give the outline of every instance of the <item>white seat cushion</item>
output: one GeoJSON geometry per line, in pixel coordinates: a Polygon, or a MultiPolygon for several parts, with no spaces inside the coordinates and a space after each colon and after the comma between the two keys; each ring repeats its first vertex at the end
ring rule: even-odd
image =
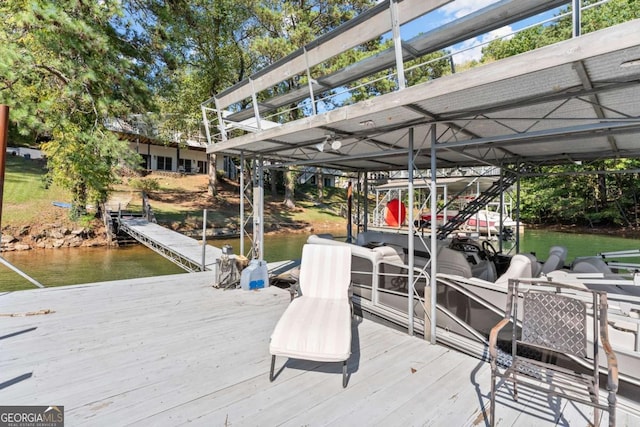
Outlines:
{"type": "Polygon", "coordinates": [[[301,359],[327,362],[346,361],[351,353],[351,308],[349,294],[351,271],[351,249],[346,245],[305,244],[303,248],[299,282],[302,295],[292,301],[279,320],[271,337],[270,352],[273,356],[282,356],[301,359]]]}
{"type": "Polygon", "coordinates": [[[270,354],[275,355],[308,360],[332,362],[347,360],[351,353],[351,315],[348,301],[317,298],[301,297],[293,300],[279,321],[271,337],[270,354]]]}

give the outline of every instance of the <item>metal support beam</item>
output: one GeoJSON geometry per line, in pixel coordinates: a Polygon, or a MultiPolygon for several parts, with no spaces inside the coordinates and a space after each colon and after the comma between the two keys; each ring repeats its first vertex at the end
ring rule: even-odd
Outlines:
{"type": "MultiPolygon", "coordinates": [[[[437,284],[436,280],[437,266],[437,219],[435,214],[437,211],[437,161],[436,156],[437,152],[436,147],[437,140],[436,135],[436,125],[432,124],[430,128],[431,140],[431,193],[430,195],[432,220],[431,223],[431,265],[430,282],[431,291],[430,310],[430,329],[428,337],[431,344],[436,344],[436,322],[437,300],[437,284]]],[[[425,339],[427,339],[427,332],[425,326],[425,339]]]]}
{"type": "Polygon", "coordinates": [[[572,0],[572,37],[575,38],[581,35],[581,0],[572,0]]]}
{"type": "MultiPolygon", "coordinates": [[[[414,285],[414,266],[415,262],[414,255],[414,196],[414,183],[413,179],[414,171],[414,128],[409,128],[408,153],[408,232],[407,234],[408,238],[408,287],[408,335],[414,335],[414,285]]],[[[398,217],[401,218],[400,214],[398,217]]]]}
{"type": "Polygon", "coordinates": [[[400,22],[398,8],[398,0],[391,0],[389,4],[391,20],[391,24],[393,37],[393,42],[395,54],[398,85],[398,90],[403,90],[406,86],[403,60],[402,45],[402,41],[400,31],[400,22]]]}
{"type": "Polygon", "coordinates": [[[264,259],[264,184],[264,166],[262,156],[258,156],[255,160],[252,170],[253,174],[253,205],[254,209],[253,222],[253,246],[254,250],[253,257],[255,259],[264,259]]]}

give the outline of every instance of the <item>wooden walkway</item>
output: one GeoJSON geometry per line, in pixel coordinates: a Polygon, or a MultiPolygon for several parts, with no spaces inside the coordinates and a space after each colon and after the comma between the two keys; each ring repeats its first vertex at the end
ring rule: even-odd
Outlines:
{"type": "Polygon", "coordinates": [[[172,230],[138,217],[123,217],[119,219],[120,229],[141,243],[190,272],[194,272],[206,270],[215,271],[218,260],[222,254],[222,249],[207,244],[204,253],[204,260],[202,241],[194,239],[172,230]]]}
{"type": "MultiPolygon", "coordinates": [[[[412,426],[417,425],[488,426],[486,410],[489,388],[489,366],[481,361],[366,320],[356,319],[353,324],[353,353],[348,366],[350,377],[347,389],[341,387],[341,365],[277,359],[277,369],[286,364],[272,384],[268,378],[270,360],[268,344],[270,334],[289,301],[289,292],[274,287],[253,291],[213,289],[211,271],[104,283],[0,293],[0,401],[4,405],[64,405],[67,425],[114,425],[173,426],[187,424],[209,426],[324,426],[412,426]]],[[[503,386],[497,410],[500,426],[589,425],[590,410],[570,403],[528,395],[521,396],[521,403],[514,403],[503,386]]],[[[640,419],[619,410],[618,425],[640,425],[640,419]]]]}

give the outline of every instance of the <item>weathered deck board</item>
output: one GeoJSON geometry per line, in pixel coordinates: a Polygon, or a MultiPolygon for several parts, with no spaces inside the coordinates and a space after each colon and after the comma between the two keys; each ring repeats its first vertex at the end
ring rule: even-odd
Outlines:
{"type": "MultiPolygon", "coordinates": [[[[268,379],[270,359],[267,340],[289,300],[289,293],[273,287],[256,291],[223,291],[212,287],[212,273],[208,272],[0,294],[0,399],[3,404],[63,404],[69,425],[242,425],[378,425],[383,426],[430,425],[485,425],[490,377],[488,364],[440,346],[433,345],[364,319],[353,322],[353,353],[348,365],[350,377],[347,389],[341,387],[341,365],[277,358],[276,368],[279,373],[273,384],[268,379]],[[45,309],[53,310],[50,314],[10,317],[5,315],[31,313],[45,309]]],[[[499,425],[553,425],[563,409],[558,425],[586,425],[591,416],[591,410],[562,401],[550,409],[546,397],[533,397],[534,407],[527,407],[526,395],[514,403],[503,386],[497,409],[499,425]]],[[[639,423],[640,418],[618,413],[619,425],[639,423]]]]}

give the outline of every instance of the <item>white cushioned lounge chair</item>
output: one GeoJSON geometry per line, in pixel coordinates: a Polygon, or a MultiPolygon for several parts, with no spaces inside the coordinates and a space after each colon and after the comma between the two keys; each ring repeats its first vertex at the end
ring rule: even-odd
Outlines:
{"type": "Polygon", "coordinates": [[[301,295],[293,299],[279,320],[271,336],[270,347],[271,360],[270,381],[274,380],[274,370],[276,356],[323,362],[343,362],[343,387],[347,386],[347,361],[351,354],[351,307],[349,295],[349,289],[351,273],[351,252],[349,247],[337,245],[305,244],[303,248],[299,279],[299,291],[301,295]]]}

